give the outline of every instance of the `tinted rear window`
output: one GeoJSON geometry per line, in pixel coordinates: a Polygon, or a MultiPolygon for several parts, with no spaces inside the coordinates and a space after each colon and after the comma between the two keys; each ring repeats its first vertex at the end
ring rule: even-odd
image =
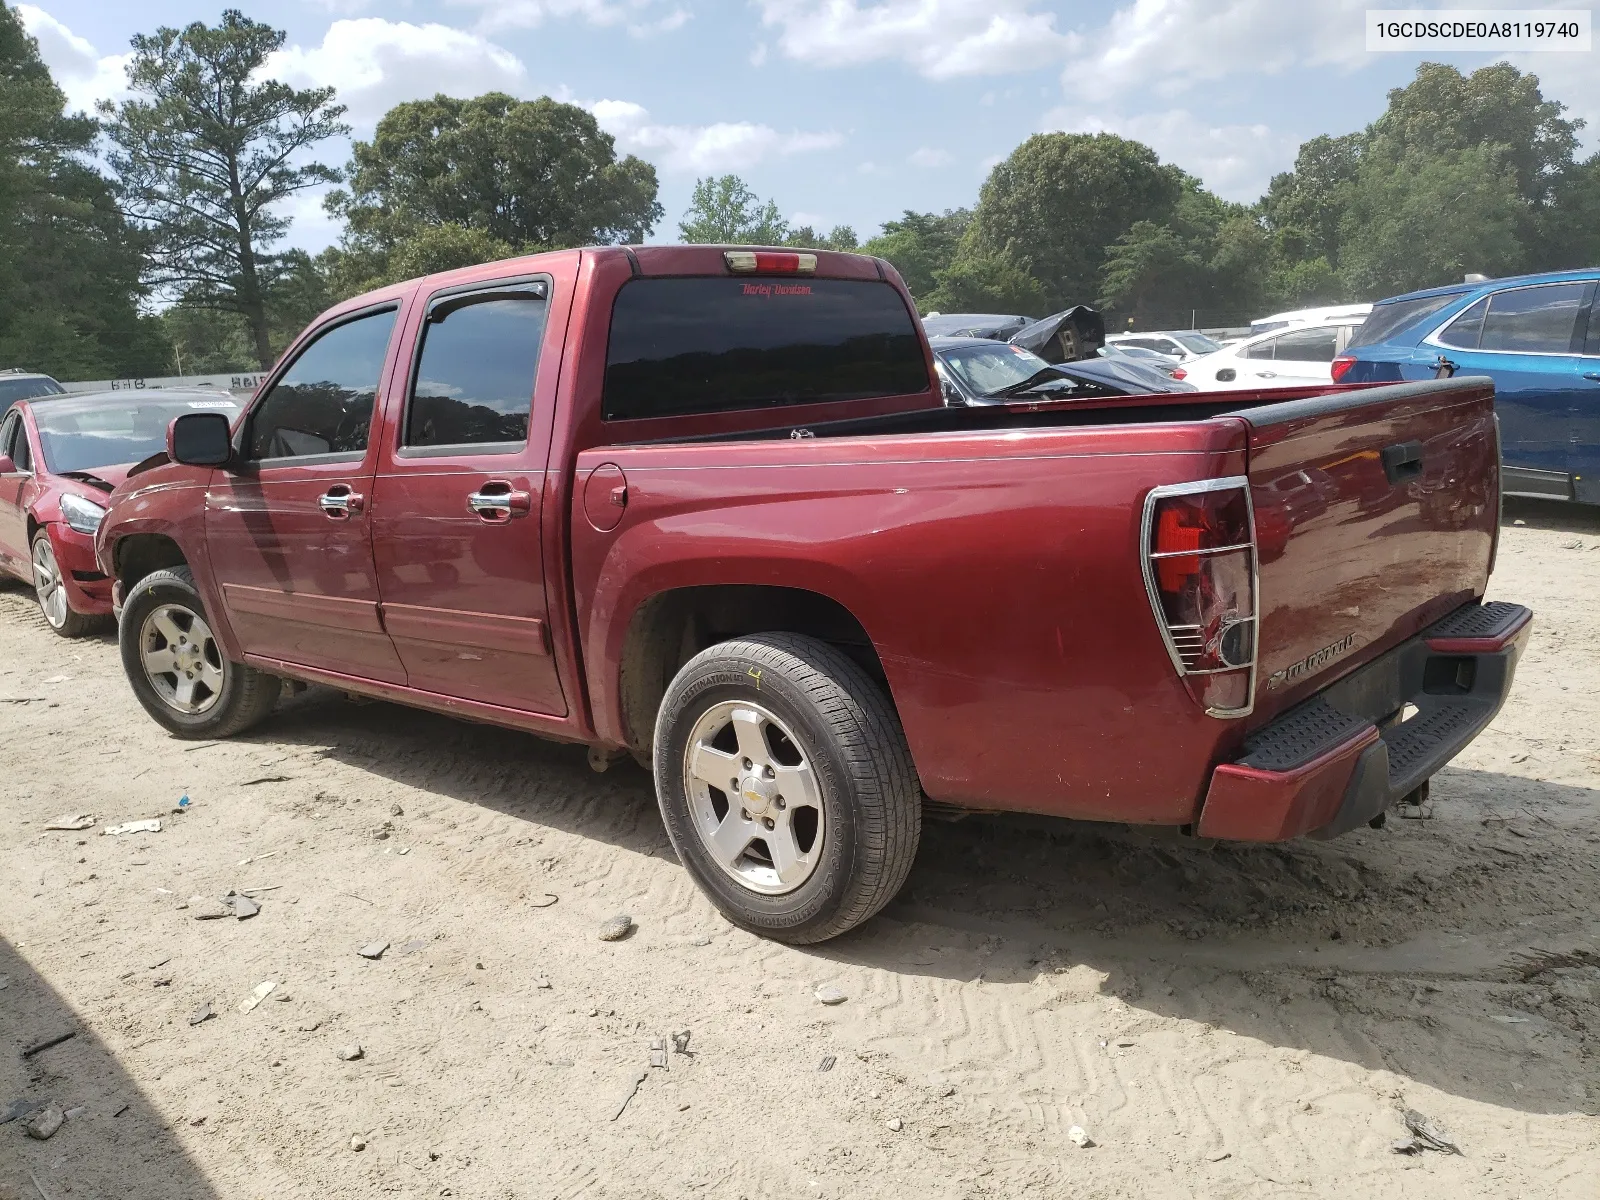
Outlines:
{"type": "Polygon", "coordinates": [[[1392,335],[1420,321],[1460,298],[1461,292],[1450,294],[1375,305],[1370,313],[1350,341],[1349,348],[1379,343],[1387,340],[1392,335]]]}
{"type": "Polygon", "coordinates": [[[621,288],[612,315],[603,403],[605,420],[687,415],[850,400],[928,392],[928,369],[914,319],[896,290],[886,283],[792,278],[673,278],[632,280],[621,288]]]}
{"type": "Polygon", "coordinates": [[[1588,285],[1584,283],[1564,283],[1514,289],[1494,294],[1483,324],[1479,346],[1483,350],[1554,354],[1569,354],[1575,325],[1588,285]]]}

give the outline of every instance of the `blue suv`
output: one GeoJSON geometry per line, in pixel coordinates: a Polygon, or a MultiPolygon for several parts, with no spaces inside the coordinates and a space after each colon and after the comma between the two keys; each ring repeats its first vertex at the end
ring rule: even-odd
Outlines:
{"type": "Polygon", "coordinates": [[[1502,437],[1502,488],[1507,494],[1540,496],[1600,504],[1600,274],[1600,267],[1455,285],[1402,295],[1376,304],[1343,355],[1333,361],[1333,379],[1346,383],[1402,381],[1453,375],[1484,375],[1494,380],[1502,437]]]}

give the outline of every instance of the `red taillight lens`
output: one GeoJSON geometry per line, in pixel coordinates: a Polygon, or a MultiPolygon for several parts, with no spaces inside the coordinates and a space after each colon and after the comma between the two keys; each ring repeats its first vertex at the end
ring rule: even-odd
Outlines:
{"type": "Polygon", "coordinates": [[[1333,359],[1331,363],[1331,370],[1332,380],[1337,383],[1342,381],[1344,377],[1354,365],[1357,360],[1353,356],[1342,355],[1333,359]]]}
{"type": "Polygon", "coordinates": [[[781,274],[810,274],[816,271],[817,259],[816,254],[774,251],[724,251],[724,258],[729,270],[736,273],[781,274]]]}
{"type": "Polygon", "coordinates": [[[1240,715],[1249,708],[1256,652],[1256,553],[1254,525],[1247,480],[1236,478],[1154,489],[1147,503],[1145,532],[1150,600],[1174,663],[1183,676],[1242,673],[1240,680],[1209,680],[1198,693],[1214,715],[1240,715]]]}
{"type": "Polygon", "coordinates": [[[1179,381],[1183,381],[1187,379],[1187,373],[1183,368],[1179,367],[1170,372],[1170,377],[1179,381]]]}

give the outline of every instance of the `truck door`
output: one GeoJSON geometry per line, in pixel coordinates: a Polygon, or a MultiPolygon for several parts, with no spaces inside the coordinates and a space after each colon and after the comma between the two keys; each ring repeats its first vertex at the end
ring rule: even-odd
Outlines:
{"type": "Polygon", "coordinates": [[[443,290],[424,298],[402,403],[391,404],[391,425],[379,463],[373,501],[374,539],[384,623],[404,664],[410,687],[527,712],[563,716],[567,709],[552,650],[541,522],[563,319],[551,319],[552,276],[541,275],[443,290]]]}
{"type": "Polygon", "coordinates": [[[217,474],[206,499],[206,537],[211,567],[231,625],[246,654],[384,682],[404,683],[404,670],[379,617],[369,513],[376,454],[371,433],[398,308],[391,304],[339,319],[313,337],[252,406],[241,431],[240,466],[217,474]]]}

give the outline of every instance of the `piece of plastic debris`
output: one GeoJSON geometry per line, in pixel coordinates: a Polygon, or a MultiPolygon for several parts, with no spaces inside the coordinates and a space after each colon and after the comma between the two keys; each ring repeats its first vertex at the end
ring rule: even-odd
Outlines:
{"type": "Polygon", "coordinates": [[[1081,1126],[1073,1125],[1068,1129],[1068,1138],[1072,1143],[1081,1148],[1087,1148],[1092,1147],[1096,1144],[1090,1136],[1081,1126]]]}
{"type": "Polygon", "coordinates": [[[22,1058],[27,1059],[43,1051],[61,1044],[75,1037],[78,1029],[68,1029],[43,1039],[23,1048],[20,1053],[22,1058]]]}
{"type": "Polygon", "coordinates": [[[186,812],[192,805],[192,801],[186,792],[180,798],[173,811],[179,813],[186,812]]]}
{"type": "Polygon", "coordinates": [[[237,1006],[239,1013],[249,1013],[277,987],[276,981],[270,979],[260,982],[237,1006]]]}
{"type": "Polygon", "coordinates": [[[70,677],[63,674],[59,674],[43,680],[44,684],[49,685],[58,685],[69,681],[70,677]]]}
{"type": "Polygon", "coordinates": [[[45,825],[45,830],[77,831],[92,827],[96,822],[96,817],[87,813],[65,813],[54,818],[45,825]]]}
{"type": "Polygon", "coordinates": [[[633,927],[633,921],[630,914],[620,913],[602,922],[597,933],[599,940],[610,942],[621,940],[629,934],[633,927]]]}
{"type": "Polygon", "coordinates": [[[412,939],[400,945],[397,949],[397,953],[403,955],[410,955],[421,951],[427,948],[428,942],[424,939],[412,939]]]}
{"type": "Polygon", "coordinates": [[[232,905],[207,896],[195,895],[188,898],[187,907],[195,920],[211,920],[234,916],[235,912],[232,905]]]}
{"type": "Polygon", "coordinates": [[[68,1120],[75,1120],[81,1118],[87,1111],[87,1107],[83,1105],[79,1105],[72,1108],[66,1109],[63,1116],[68,1120]]]}
{"type": "Polygon", "coordinates": [[[681,1055],[688,1055],[692,1031],[688,1030],[672,1032],[671,1037],[674,1052],[681,1055]]]}
{"type": "Polygon", "coordinates": [[[364,1151],[367,1146],[367,1140],[362,1134],[352,1134],[350,1141],[350,1147],[352,1151],[359,1152],[364,1151]]]}
{"type": "Polygon", "coordinates": [[[897,1117],[888,1120],[886,1123],[888,1129],[893,1132],[899,1132],[904,1128],[904,1124],[901,1118],[897,1117]]]}
{"type": "Polygon", "coordinates": [[[147,833],[160,832],[162,828],[161,821],[157,818],[130,821],[108,827],[102,831],[103,835],[122,835],[132,833],[147,833]]]}
{"type": "Polygon", "coordinates": [[[236,918],[242,920],[253,917],[260,912],[260,904],[250,897],[239,892],[231,890],[223,898],[223,902],[231,907],[236,918]]]}
{"type": "Polygon", "coordinates": [[[1207,1155],[1208,1161],[1213,1163],[1223,1161],[1231,1157],[1231,1152],[1224,1150],[1214,1151],[1207,1155]]]}
{"type": "Polygon", "coordinates": [[[624,1083],[624,1094],[609,1119],[614,1122],[620,1118],[623,1112],[636,1094],[639,1087],[649,1075],[647,1071],[640,1070],[630,1075],[624,1083]]]}
{"type": "Polygon", "coordinates": [[[816,999],[824,1005],[831,1006],[838,1005],[844,1002],[847,998],[846,994],[836,986],[830,985],[825,985],[816,989],[814,994],[816,999]]]}
{"type": "Polygon", "coordinates": [[[540,908],[544,908],[552,906],[558,902],[559,897],[554,894],[548,893],[544,893],[528,901],[529,907],[540,908]]]}
{"type": "Polygon", "coordinates": [[[831,1071],[836,1064],[836,1056],[830,1054],[823,1057],[819,1063],[817,1069],[819,1073],[825,1073],[831,1071]]]}
{"type": "Polygon", "coordinates": [[[168,964],[171,960],[171,956],[163,956],[158,959],[147,964],[147,969],[154,970],[168,964]]]}
{"type": "Polygon", "coordinates": [[[668,1064],[667,1040],[663,1038],[657,1038],[651,1040],[649,1058],[649,1065],[653,1068],[666,1068],[668,1064]]]}
{"type": "Polygon", "coordinates": [[[534,984],[537,989],[552,989],[552,982],[547,978],[543,977],[535,978],[534,984]]]}
{"type": "Polygon", "coordinates": [[[47,1140],[59,1130],[64,1122],[64,1114],[58,1106],[52,1103],[40,1110],[24,1124],[23,1128],[28,1137],[38,1140],[47,1140]]]}
{"type": "Polygon", "coordinates": [[[364,1048],[358,1043],[353,1043],[336,1050],[336,1058],[340,1061],[350,1062],[364,1059],[364,1048]]]}
{"type": "Polygon", "coordinates": [[[380,959],[384,953],[389,947],[390,943],[385,940],[371,942],[359,948],[357,953],[362,957],[373,960],[380,959]]]}
{"type": "Polygon", "coordinates": [[[199,1005],[191,1014],[188,1020],[191,1026],[197,1025],[215,1016],[212,1003],[208,1000],[199,1005]]]}
{"type": "Polygon", "coordinates": [[[46,1105],[46,1101],[41,1100],[18,1099],[11,1102],[0,1115],[0,1125],[28,1117],[46,1105]]]}
{"type": "Polygon", "coordinates": [[[278,990],[273,993],[271,997],[275,1002],[289,1002],[292,998],[290,994],[286,991],[278,990]]]}
{"type": "Polygon", "coordinates": [[[1461,1156],[1462,1152],[1447,1131],[1416,1110],[1408,1109],[1403,1112],[1403,1120],[1416,1141],[1421,1143],[1422,1148],[1461,1156]]]}

